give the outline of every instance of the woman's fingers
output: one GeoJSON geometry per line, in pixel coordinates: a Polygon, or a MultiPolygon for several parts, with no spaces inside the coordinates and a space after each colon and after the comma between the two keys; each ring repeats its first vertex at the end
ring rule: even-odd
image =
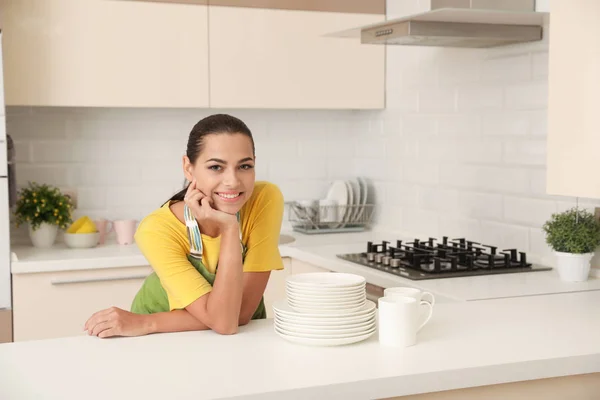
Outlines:
{"type": "Polygon", "coordinates": [[[111,312],[115,311],[115,307],[110,307],[112,308],[105,309],[97,312],[92,315],[86,322],[83,329],[89,331],[92,327],[100,322],[104,322],[104,321],[108,320],[108,316],[111,312]]]}
{"type": "Polygon", "coordinates": [[[196,181],[197,180],[193,179],[188,186],[186,193],[186,198],[192,191],[196,190],[196,181]]]}
{"type": "Polygon", "coordinates": [[[94,336],[97,336],[102,332],[108,329],[110,329],[114,327],[114,320],[110,320],[108,321],[102,322],[94,326],[90,334],[94,336]]]}
{"type": "Polygon", "coordinates": [[[103,331],[98,334],[99,339],[100,338],[104,338],[116,336],[118,335],[115,330],[115,329],[110,328],[108,329],[103,331]]]}
{"type": "Polygon", "coordinates": [[[209,198],[207,197],[203,197],[200,202],[201,206],[206,207],[208,208],[206,209],[212,209],[212,206],[209,198]]]}

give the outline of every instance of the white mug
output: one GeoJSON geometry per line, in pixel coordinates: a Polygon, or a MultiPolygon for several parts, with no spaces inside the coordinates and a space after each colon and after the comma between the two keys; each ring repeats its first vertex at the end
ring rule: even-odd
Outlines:
{"type": "Polygon", "coordinates": [[[417,302],[426,301],[433,306],[435,305],[435,298],[433,294],[429,292],[423,291],[419,289],[407,287],[394,287],[390,288],[386,288],[384,291],[384,297],[389,297],[393,298],[398,297],[410,297],[414,298],[417,302]],[[429,299],[425,299],[424,297],[429,297],[429,299]]]}
{"type": "Polygon", "coordinates": [[[382,297],[378,299],[378,329],[379,341],[382,346],[399,347],[408,347],[416,344],[417,333],[430,319],[432,315],[433,309],[430,303],[425,301],[418,302],[413,297],[401,297],[382,297]],[[419,305],[425,305],[429,307],[429,311],[423,322],[419,322],[419,305]]]}

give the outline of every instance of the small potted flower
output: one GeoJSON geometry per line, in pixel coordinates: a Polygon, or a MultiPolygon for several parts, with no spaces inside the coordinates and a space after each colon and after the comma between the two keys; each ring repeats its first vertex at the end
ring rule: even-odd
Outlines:
{"type": "Polygon", "coordinates": [[[573,208],[564,212],[553,214],[551,218],[544,224],[543,228],[546,234],[546,243],[554,250],[557,262],[556,266],[561,280],[575,282],[587,280],[590,270],[590,263],[596,249],[600,244],[600,222],[588,210],[573,208]]]}
{"type": "Polygon", "coordinates": [[[44,248],[50,247],[54,244],[57,234],[58,228],[65,229],[72,221],[71,215],[72,209],[72,203],[70,197],[62,193],[58,188],[44,184],[40,185],[34,182],[30,182],[27,187],[21,189],[17,200],[15,214],[17,227],[22,224],[27,224],[31,241],[35,247],[44,248]]]}

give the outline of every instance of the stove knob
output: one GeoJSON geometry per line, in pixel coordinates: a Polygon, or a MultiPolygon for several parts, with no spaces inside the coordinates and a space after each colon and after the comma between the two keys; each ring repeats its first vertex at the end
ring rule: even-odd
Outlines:
{"type": "Polygon", "coordinates": [[[389,256],[384,256],[382,259],[382,261],[383,265],[388,266],[390,265],[390,260],[393,259],[389,256]]]}
{"type": "Polygon", "coordinates": [[[367,260],[371,262],[372,262],[376,259],[375,258],[376,253],[370,252],[371,253],[367,253],[367,260]]]}
{"type": "Polygon", "coordinates": [[[401,260],[399,259],[391,259],[390,263],[391,267],[396,268],[400,267],[401,263],[401,260]]]}
{"type": "Polygon", "coordinates": [[[379,264],[383,263],[382,262],[382,260],[385,255],[386,254],[381,253],[377,253],[375,256],[375,262],[379,264]]]}

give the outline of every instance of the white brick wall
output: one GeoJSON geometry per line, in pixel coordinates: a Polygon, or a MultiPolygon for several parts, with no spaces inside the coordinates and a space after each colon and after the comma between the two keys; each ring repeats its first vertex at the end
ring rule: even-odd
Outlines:
{"type": "Polygon", "coordinates": [[[379,180],[387,170],[384,128],[396,133],[400,124],[400,118],[386,120],[378,112],[332,111],[289,111],[126,109],[42,108],[9,107],[7,111],[7,127],[16,144],[18,185],[23,185],[30,181],[44,182],[64,188],[77,190],[79,206],[75,216],[85,215],[110,218],[141,218],[163,202],[180,188],[183,182],[180,159],[186,149],[188,132],[198,120],[212,113],[228,112],[243,119],[254,133],[257,155],[256,178],[273,181],[280,186],[287,200],[325,197],[329,181],[335,179],[345,179],[355,174],[361,174],[379,180]]]}

